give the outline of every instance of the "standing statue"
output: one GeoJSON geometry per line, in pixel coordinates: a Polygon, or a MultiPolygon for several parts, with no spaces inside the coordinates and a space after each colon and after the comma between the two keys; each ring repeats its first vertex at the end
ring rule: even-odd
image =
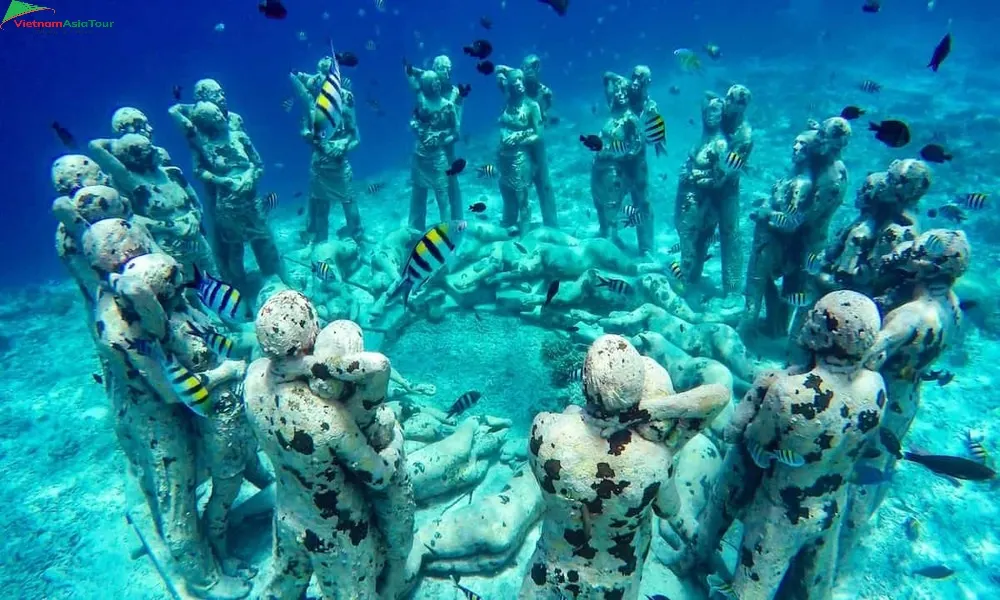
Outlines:
{"type": "Polygon", "coordinates": [[[505,99],[504,109],[499,119],[501,135],[497,156],[500,192],[503,200],[503,211],[502,226],[515,229],[522,234],[527,232],[531,224],[531,213],[528,195],[533,182],[536,169],[532,148],[541,142],[543,125],[541,112],[538,103],[526,96],[524,73],[518,69],[506,68],[497,74],[497,80],[505,99]]]}
{"type": "Polygon", "coordinates": [[[194,155],[196,174],[207,186],[206,206],[210,206],[213,218],[215,243],[222,277],[241,287],[247,282],[244,260],[245,245],[249,243],[263,276],[276,275],[286,280],[282,262],[271,230],[266,221],[265,208],[258,197],[256,186],[263,172],[263,163],[252,142],[243,129],[243,119],[228,110],[221,88],[213,80],[202,80],[195,87],[195,97],[207,98],[192,105],[176,104],[169,111],[184,133],[194,155]]]}
{"type": "Polygon", "coordinates": [[[440,222],[449,221],[448,215],[455,211],[449,211],[449,192],[455,176],[446,174],[450,168],[449,149],[459,136],[459,110],[456,104],[441,95],[441,77],[435,71],[421,71],[419,77],[419,91],[417,95],[417,104],[410,122],[410,127],[417,139],[411,170],[412,191],[409,220],[409,227],[422,232],[427,229],[426,218],[428,194],[433,191],[437,204],[440,222]]]}
{"type": "Polygon", "coordinates": [[[743,85],[734,85],[728,90],[724,99],[708,91],[702,105],[703,138],[689,156],[680,175],[675,201],[675,222],[680,239],[681,261],[681,275],[685,282],[695,285],[700,279],[711,241],[718,227],[722,264],[722,286],[725,306],[733,306],[740,303],[738,297],[741,285],[742,263],[739,229],[740,166],[748,160],[752,149],[752,130],[743,117],[750,98],[750,92],[743,85]]]}
{"type": "MultiPolygon", "coordinates": [[[[119,137],[129,133],[133,133],[141,135],[152,141],[154,129],[145,114],[141,111],[133,107],[121,107],[112,114],[112,132],[119,137]]],[[[156,146],[156,151],[159,155],[159,163],[166,168],[172,165],[171,157],[165,148],[156,146]]]]}
{"type": "Polygon", "coordinates": [[[252,362],[247,374],[245,397],[251,423],[275,469],[277,480],[272,566],[263,583],[260,597],[270,599],[301,598],[314,574],[324,597],[369,600],[401,596],[402,568],[413,533],[412,504],[406,505],[407,480],[399,471],[405,471],[401,429],[391,410],[371,414],[385,399],[391,369],[387,358],[374,352],[351,352],[360,347],[360,329],[346,330],[339,321],[329,325],[347,335],[334,331],[328,343],[321,340],[317,313],[308,299],[294,291],[282,291],[268,299],[257,314],[256,333],[265,357],[252,362]],[[312,349],[327,346],[324,357],[311,356],[312,349]],[[395,575],[382,573],[388,560],[395,575]],[[401,547],[390,549],[385,544],[402,540],[401,547]],[[393,585],[391,591],[377,589],[388,581],[393,585]],[[386,499],[385,489],[395,489],[386,499]]]}
{"type": "Polygon", "coordinates": [[[184,266],[186,276],[193,277],[193,265],[214,272],[218,271],[208,241],[203,234],[201,204],[196,194],[178,167],[164,167],[160,162],[163,155],[150,138],[138,133],[127,133],[116,139],[95,139],[88,145],[95,161],[103,171],[111,175],[116,188],[129,197],[135,214],[132,221],[142,224],[154,237],[160,249],[169,254],[184,266]]]}
{"type": "Polygon", "coordinates": [[[290,79],[300,102],[306,109],[300,134],[312,147],[306,237],[313,243],[324,243],[329,237],[329,211],[332,203],[339,203],[343,208],[345,225],[337,231],[338,237],[350,237],[359,241],[363,238],[363,229],[359,211],[352,186],[353,172],[346,155],[360,145],[360,134],[357,122],[354,95],[349,89],[342,89],[343,108],[341,121],[331,133],[325,137],[313,129],[313,104],[329,72],[333,58],[325,57],[318,62],[316,74],[297,72],[290,73],[290,79]]]}
{"type": "MultiPolygon", "coordinates": [[[[533,168],[533,182],[539,202],[543,225],[547,227],[558,228],[558,219],[553,188],[551,182],[544,137],[540,136],[535,144],[529,147],[533,168]]],[[[553,98],[552,90],[540,80],[541,68],[541,60],[536,54],[530,54],[522,61],[521,70],[524,75],[525,95],[538,104],[543,125],[555,125],[556,119],[551,113],[553,98]]]]}
{"type": "Polygon", "coordinates": [[[767,313],[765,330],[772,334],[783,334],[796,324],[790,322],[789,299],[815,297],[816,284],[806,268],[811,256],[820,256],[826,246],[830,221],[835,211],[842,203],[848,183],[846,167],[840,158],[851,134],[850,124],[840,117],[833,117],[820,124],[813,122],[808,130],[797,136],[793,149],[791,175],[776,182],[769,199],[749,217],[756,223],[747,271],[746,294],[747,309],[741,321],[741,328],[745,333],[756,329],[758,317],[765,304],[767,313]]]}
{"type": "Polygon", "coordinates": [[[520,600],[551,599],[573,597],[636,600],[652,531],[652,513],[666,518],[677,508],[677,491],[672,482],[674,454],[727,404],[729,393],[723,386],[705,386],[692,393],[674,395],[669,376],[663,368],[650,359],[644,358],[622,337],[607,334],[597,339],[588,351],[583,367],[586,407],[570,406],[562,414],[540,413],[532,423],[528,462],[541,488],[545,511],[540,535],[519,595],[520,600]]]}
{"type": "Polygon", "coordinates": [[[626,157],[643,151],[644,142],[638,117],[629,107],[629,94],[624,86],[606,85],[610,115],[601,131],[602,149],[595,153],[591,174],[591,192],[599,224],[599,237],[607,238],[620,247],[625,247],[619,235],[619,229],[625,225],[623,201],[632,184],[627,174],[626,157]]]}
{"type": "MultiPolygon", "coordinates": [[[[458,141],[462,118],[462,112],[465,99],[471,88],[456,85],[451,82],[452,63],[449,57],[445,55],[440,55],[434,58],[431,71],[437,74],[439,87],[438,94],[447,101],[454,105],[456,118],[454,139],[443,145],[447,164],[451,165],[456,159],[455,143],[458,141]]],[[[451,220],[459,220],[463,218],[464,210],[459,183],[456,178],[452,177],[447,180],[447,193],[451,220]]],[[[421,101],[419,96],[424,93],[421,81],[423,74],[427,71],[406,64],[406,73],[411,89],[417,93],[419,106],[421,101]]],[[[442,218],[442,222],[450,219],[442,218]]]]}

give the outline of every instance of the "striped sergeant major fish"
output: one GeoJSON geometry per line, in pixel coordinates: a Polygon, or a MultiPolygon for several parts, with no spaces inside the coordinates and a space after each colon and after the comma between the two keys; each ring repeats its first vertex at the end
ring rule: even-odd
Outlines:
{"type": "Polygon", "coordinates": [[[785,449],[780,449],[774,452],[765,451],[756,441],[748,438],[745,442],[746,448],[754,463],[759,467],[765,469],[769,467],[772,460],[775,459],[780,463],[793,467],[799,467],[805,464],[804,457],[792,451],[785,449]]]}
{"type": "Polygon", "coordinates": [[[473,390],[462,394],[453,404],[450,408],[447,414],[447,417],[451,417],[462,413],[479,401],[481,397],[481,393],[473,390]]]}
{"type": "Polygon", "coordinates": [[[184,404],[196,414],[204,417],[211,413],[211,398],[207,388],[201,378],[182,364],[172,355],[166,356],[158,343],[150,340],[128,340],[128,348],[136,350],[140,354],[156,361],[163,371],[171,389],[184,404]]]}
{"type": "Polygon", "coordinates": [[[635,227],[641,224],[644,220],[645,214],[633,205],[622,205],[622,215],[623,227],[627,228],[630,227],[635,227]]]}
{"type": "Polygon", "coordinates": [[[313,132],[320,137],[325,137],[341,123],[343,119],[344,102],[343,95],[343,84],[338,59],[331,40],[330,39],[331,65],[328,73],[315,100],[313,115],[313,132]]]}
{"type": "Polygon", "coordinates": [[[193,323],[188,322],[189,334],[201,339],[218,355],[223,358],[229,358],[233,355],[234,345],[232,340],[214,330],[208,329],[201,329],[193,323]]]}
{"type": "Polygon", "coordinates": [[[238,323],[250,320],[249,310],[240,293],[231,285],[204,273],[195,264],[194,268],[195,276],[194,281],[186,286],[196,289],[198,298],[204,306],[227,322],[238,323]]]}
{"type": "Polygon", "coordinates": [[[420,238],[412,250],[402,270],[401,279],[389,294],[387,299],[391,300],[402,293],[404,308],[407,304],[409,296],[417,291],[434,275],[438,272],[450,261],[464,236],[467,225],[465,220],[436,224],[420,238]]]}
{"type": "Polygon", "coordinates": [[[632,294],[632,286],[627,282],[621,279],[613,278],[607,278],[600,275],[597,275],[598,282],[596,287],[605,287],[617,294],[624,295],[632,294]]]}

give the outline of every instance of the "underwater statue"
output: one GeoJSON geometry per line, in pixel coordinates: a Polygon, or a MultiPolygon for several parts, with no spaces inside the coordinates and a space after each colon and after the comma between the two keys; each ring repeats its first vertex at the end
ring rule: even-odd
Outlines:
{"type": "Polygon", "coordinates": [[[745,292],[747,308],[740,322],[741,331],[748,333],[756,331],[761,310],[766,307],[765,331],[770,335],[783,335],[797,326],[790,316],[794,308],[803,306],[817,295],[816,284],[806,268],[810,256],[819,256],[826,246],[830,221],[842,202],[847,190],[847,170],[840,157],[850,138],[851,130],[849,123],[840,117],[832,117],[821,123],[810,122],[810,128],[797,136],[793,147],[791,173],[774,184],[770,197],[749,216],[755,223],[753,240],[749,259],[745,292]]]}
{"type": "Polygon", "coordinates": [[[380,354],[363,351],[360,328],[342,321],[332,323],[320,333],[317,314],[309,300],[297,292],[286,291],[273,295],[259,311],[255,327],[264,356],[251,364],[246,377],[246,403],[250,419],[264,450],[275,467],[277,485],[272,566],[257,594],[263,599],[300,598],[314,574],[325,598],[397,598],[408,575],[402,570],[412,542],[413,528],[412,488],[406,478],[402,431],[393,413],[383,405],[390,374],[389,360],[380,354]]]}
{"type": "Polygon", "coordinates": [[[861,213],[854,220],[834,237],[831,245],[822,255],[822,271],[819,275],[820,285],[830,288],[845,287],[876,298],[895,283],[891,281],[880,281],[878,275],[883,274],[895,275],[880,268],[880,257],[890,254],[894,246],[914,239],[917,233],[916,205],[929,189],[932,182],[930,170],[925,162],[914,159],[894,160],[886,171],[868,174],[857,194],[855,204],[861,213]]]}
{"type": "Polygon", "coordinates": [[[681,532],[689,553],[672,568],[687,576],[702,576],[716,570],[714,559],[720,541],[735,518],[745,525],[734,579],[731,584],[718,581],[718,575],[709,576],[710,585],[718,588],[730,585],[736,598],[773,598],[779,587],[793,590],[791,598],[829,598],[834,579],[838,538],[845,512],[850,479],[864,445],[876,436],[887,398],[881,375],[863,365],[874,345],[881,322],[876,305],[868,298],[852,291],[837,291],[822,297],[805,317],[797,342],[811,355],[807,365],[761,373],[750,390],[737,405],[733,417],[725,429],[725,440],[733,445],[711,488],[711,496],[693,531],[681,532]]]}
{"type": "Polygon", "coordinates": [[[497,81],[505,100],[503,111],[498,120],[500,127],[500,141],[497,153],[497,165],[499,173],[499,188],[503,203],[502,225],[520,233],[526,233],[531,227],[531,212],[528,195],[533,184],[537,166],[534,161],[532,147],[541,143],[544,123],[538,103],[526,95],[524,73],[518,69],[507,68],[497,72],[497,81]]]}
{"type": "Polygon", "coordinates": [[[410,129],[415,134],[417,141],[412,160],[411,177],[412,192],[409,221],[410,228],[423,232],[427,229],[426,219],[428,195],[433,192],[438,208],[438,217],[440,222],[448,221],[453,210],[449,209],[451,183],[456,177],[447,173],[453,163],[449,158],[449,152],[459,135],[459,107],[441,93],[442,79],[435,71],[422,71],[419,76],[419,90],[417,94],[417,103],[410,121],[410,129]]]}
{"type": "Polygon", "coordinates": [[[133,221],[142,225],[153,235],[160,249],[174,257],[185,268],[185,275],[192,279],[194,272],[193,265],[211,272],[217,272],[215,259],[208,241],[203,234],[201,204],[197,195],[178,167],[165,167],[159,162],[163,155],[147,136],[137,133],[127,133],[116,139],[97,139],[90,142],[89,148],[94,159],[112,179],[116,188],[131,200],[131,205],[134,212],[133,221]]]}
{"type": "MultiPolygon", "coordinates": [[[[898,440],[894,445],[904,440],[918,412],[921,399],[922,376],[961,333],[962,315],[958,299],[951,288],[969,267],[972,258],[969,243],[963,231],[932,229],[913,240],[899,244],[892,253],[883,257],[880,269],[886,272],[885,276],[897,280],[910,293],[892,306],[887,306],[883,326],[869,352],[869,367],[878,369],[885,381],[888,398],[881,424],[880,434],[898,440]]],[[[884,482],[868,485],[852,485],[846,523],[841,540],[841,554],[846,555],[866,529],[865,525],[887,494],[890,484],[888,478],[884,482]]],[[[879,440],[872,440],[871,448],[880,451],[876,457],[865,461],[865,465],[890,475],[899,457],[879,446],[879,440]]]]}
{"type": "Polygon", "coordinates": [[[329,211],[332,203],[341,204],[344,213],[345,225],[337,231],[338,237],[349,237],[359,240],[364,236],[357,202],[352,185],[353,172],[346,155],[360,145],[360,134],[357,122],[354,95],[349,89],[342,89],[343,108],[341,121],[331,133],[325,136],[313,128],[313,104],[329,72],[332,58],[325,57],[318,62],[316,74],[292,72],[289,76],[299,101],[306,109],[300,134],[312,148],[307,216],[307,228],[305,235],[311,243],[321,243],[329,238],[329,211]]]}
{"type": "MultiPolygon", "coordinates": [[[[648,162],[646,156],[646,144],[641,129],[638,133],[640,139],[637,147],[632,148],[621,157],[620,168],[624,192],[629,196],[632,206],[642,216],[635,225],[639,254],[645,254],[653,251],[654,215],[651,202],[648,197],[649,189],[648,162]]],[[[613,103],[613,96],[620,90],[626,90],[629,108],[641,124],[660,113],[657,104],[649,95],[652,78],[651,71],[648,66],[639,65],[633,68],[631,77],[627,79],[610,71],[604,74],[605,97],[610,107],[613,103]]]]}
{"type": "Polygon", "coordinates": [[[200,365],[192,361],[197,344],[186,328],[195,317],[184,295],[184,278],[181,266],[169,255],[153,251],[153,237],[141,227],[120,219],[105,219],[92,224],[82,237],[84,250],[94,269],[107,277],[108,283],[98,296],[94,313],[99,349],[112,373],[112,382],[123,385],[121,392],[109,394],[117,414],[116,428],[124,450],[135,470],[155,523],[189,593],[206,598],[241,598],[249,592],[249,585],[240,578],[226,575],[217,559],[227,560],[224,541],[226,513],[239,490],[244,467],[254,458],[248,430],[223,424],[230,420],[222,406],[229,406],[239,419],[243,409],[233,390],[243,376],[245,365],[239,361],[213,362],[210,351],[202,344],[200,365]],[[215,484],[203,524],[199,523],[196,493],[199,464],[207,466],[215,484]],[[218,467],[236,455],[236,480],[223,476],[218,467]],[[221,410],[202,417],[193,412],[210,406],[221,410]],[[185,374],[188,387],[175,385],[177,372],[185,374]],[[220,556],[213,555],[213,543],[220,556]]]}
{"type": "Polygon", "coordinates": [[[555,599],[570,596],[635,600],[652,534],[652,513],[667,518],[677,507],[677,492],[672,483],[674,454],[727,404],[730,392],[721,386],[706,386],[692,393],[675,395],[667,371],[651,360],[642,357],[623,337],[608,335],[598,338],[588,350],[583,368],[585,407],[570,406],[562,414],[542,413],[536,416],[531,429],[528,462],[540,486],[545,507],[541,533],[520,592],[519,599],[555,599]]]}
{"type": "MultiPolygon", "coordinates": [[[[462,118],[463,107],[468,91],[467,87],[463,92],[463,87],[454,84],[451,80],[452,64],[450,58],[444,54],[433,58],[431,71],[438,75],[438,94],[455,107],[455,121],[453,137],[449,136],[447,143],[442,144],[447,165],[451,165],[457,158],[454,144],[458,141],[462,118]]],[[[447,180],[447,193],[450,218],[441,217],[441,221],[463,219],[464,211],[460,186],[457,178],[450,176],[447,180]]],[[[423,89],[422,77],[427,71],[406,64],[406,75],[411,88],[417,95],[418,109],[421,104],[421,95],[425,93],[423,89]]],[[[423,226],[415,228],[423,230],[423,226]]]]}
{"type": "Polygon", "coordinates": [[[245,245],[249,243],[263,276],[277,275],[284,280],[284,268],[271,230],[266,220],[266,207],[258,196],[256,186],[263,172],[263,163],[252,142],[243,129],[241,117],[227,110],[224,95],[217,83],[204,84],[204,80],[197,83],[195,97],[215,98],[215,100],[200,100],[194,105],[175,104],[168,111],[182,129],[194,155],[197,177],[205,183],[207,192],[205,205],[210,206],[214,225],[214,243],[222,276],[239,287],[248,283],[243,261],[245,245]]]}
{"type": "Polygon", "coordinates": [[[690,285],[699,283],[712,239],[718,228],[722,265],[723,306],[733,306],[739,303],[743,259],[740,246],[739,224],[740,168],[730,166],[736,160],[740,166],[748,160],[752,150],[752,130],[743,117],[751,96],[749,90],[741,85],[732,85],[724,98],[707,91],[702,104],[702,139],[689,156],[680,174],[674,208],[677,231],[680,238],[680,257],[681,278],[690,285]]]}
{"type": "MultiPolygon", "coordinates": [[[[152,141],[154,129],[145,114],[141,111],[133,107],[121,107],[113,113],[111,127],[114,134],[120,137],[129,133],[139,134],[152,141]]],[[[159,164],[164,167],[171,167],[171,158],[166,149],[156,146],[156,151],[159,155],[159,164]]]]}
{"type": "Polygon", "coordinates": [[[624,85],[615,85],[615,79],[608,79],[606,74],[605,87],[610,115],[602,128],[600,135],[604,147],[595,154],[591,172],[591,191],[599,226],[599,237],[607,238],[620,247],[625,247],[618,232],[625,224],[624,200],[634,184],[629,177],[629,160],[634,161],[637,154],[645,152],[641,126],[638,115],[630,109],[629,88],[624,85]]]}

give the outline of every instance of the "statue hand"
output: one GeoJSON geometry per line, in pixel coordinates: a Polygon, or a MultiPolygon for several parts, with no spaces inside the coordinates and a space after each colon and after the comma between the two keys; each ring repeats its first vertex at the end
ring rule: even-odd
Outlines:
{"type": "Polygon", "coordinates": [[[412,385],[412,393],[427,396],[432,396],[436,394],[436,386],[432,384],[419,383],[412,385]]]}

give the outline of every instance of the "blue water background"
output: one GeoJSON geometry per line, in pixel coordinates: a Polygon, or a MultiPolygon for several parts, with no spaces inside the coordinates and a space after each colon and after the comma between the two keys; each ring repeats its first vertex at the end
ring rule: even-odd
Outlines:
{"type": "MultiPolygon", "coordinates": [[[[685,79],[685,89],[719,87],[718,81],[741,80],[739,64],[755,59],[775,64],[773,80],[748,82],[755,93],[755,126],[763,127],[786,111],[801,111],[818,100],[798,97],[803,81],[782,81],[782,61],[816,63],[815,84],[832,108],[861,100],[855,86],[859,77],[872,77],[890,89],[895,85],[924,85],[926,102],[907,117],[924,119],[942,133],[974,150],[960,157],[963,167],[978,174],[996,168],[998,139],[976,138],[975,130],[958,139],[963,123],[935,116],[950,100],[992,104],[993,98],[963,98],[965,78],[996,81],[1000,48],[995,39],[1000,6],[982,1],[940,0],[932,13],[921,0],[887,2],[881,15],[862,14],[861,0],[743,1],[572,0],[568,17],[561,18],[535,0],[509,0],[503,10],[500,1],[434,0],[386,1],[387,12],[377,13],[373,1],[329,2],[289,0],[287,20],[270,22],[258,14],[253,1],[197,2],[190,0],[144,3],[120,0],[47,0],[59,18],[114,20],[114,29],[74,30],[19,30],[10,22],[0,33],[0,171],[5,181],[0,222],[0,285],[22,285],[63,276],[51,244],[55,223],[47,211],[54,194],[48,179],[51,161],[65,151],[49,127],[54,119],[69,128],[83,145],[90,138],[109,135],[110,116],[117,107],[130,104],[146,112],[156,128],[155,138],[185,169],[191,164],[187,149],[166,113],[173,84],[183,85],[186,101],[197,78],[214,77],[226,87],[231,108],[241,114],[268,167],[262,187],[288,197],[305,186],[309,154],[297,136],[297,113],[282,113],[279,103],[291,94],[286,75],[290,67],[309,70],[325,51],[327,36],[332,36],[339,50],[352,50],[362,58],[360,67],[345,72],[355,83],[363,145],[351,156],[359,179],[405,167],[412,140],[406,125],[413,104],[399,66],[404,56],[419,66],[441,51],[453,57],[455,82],[471,82],[475,90],[466,110],[464,134],[491,136],[501,101],[493,80],[475,72],[475,61],[461,54],[461,46],[484,34],[495,44],[494,61],[515,65],[530,51],[543,56],[545,81],[555,90],[560,109],[580,110],[599,99],[600,74],[608,68],[625,74],[637,62],[651,65],[657,83],[681,77],[670,52],[677,47],[699,48],[709,41],[722,45],[725,57],[701,83],[685,79]],[[922,67],[952,17],[956,48],[938,78],[922,67]],[[386,114],[379,118],[364,103],[369,96],[377,98],[386,114]],[[493,31],[485,32],[477,23],[482,14],[493,18],[493,31]],[[363,49],[368,38],[379,44],[374,53],[363,49]],[[304,31],[309,41],[298,41],[297,32],[304,31]],[[225,32],[212,29],[222,21],[225,32]]],[[[867,170],[881,169],[893,155],[868,140],[854,143],[848,153],[866,152],[867,170]]],[[[691,93],[683,119],[697,115],[697,95],[691,93]]],[[[674,152],[669,169],[679,168],[683,154],[674,152]]],[[[406,203],[405,198],[384,197],[380,201],[406,203]]],[[[852,173],[852,188],[864,173],[852,173]]]]}

